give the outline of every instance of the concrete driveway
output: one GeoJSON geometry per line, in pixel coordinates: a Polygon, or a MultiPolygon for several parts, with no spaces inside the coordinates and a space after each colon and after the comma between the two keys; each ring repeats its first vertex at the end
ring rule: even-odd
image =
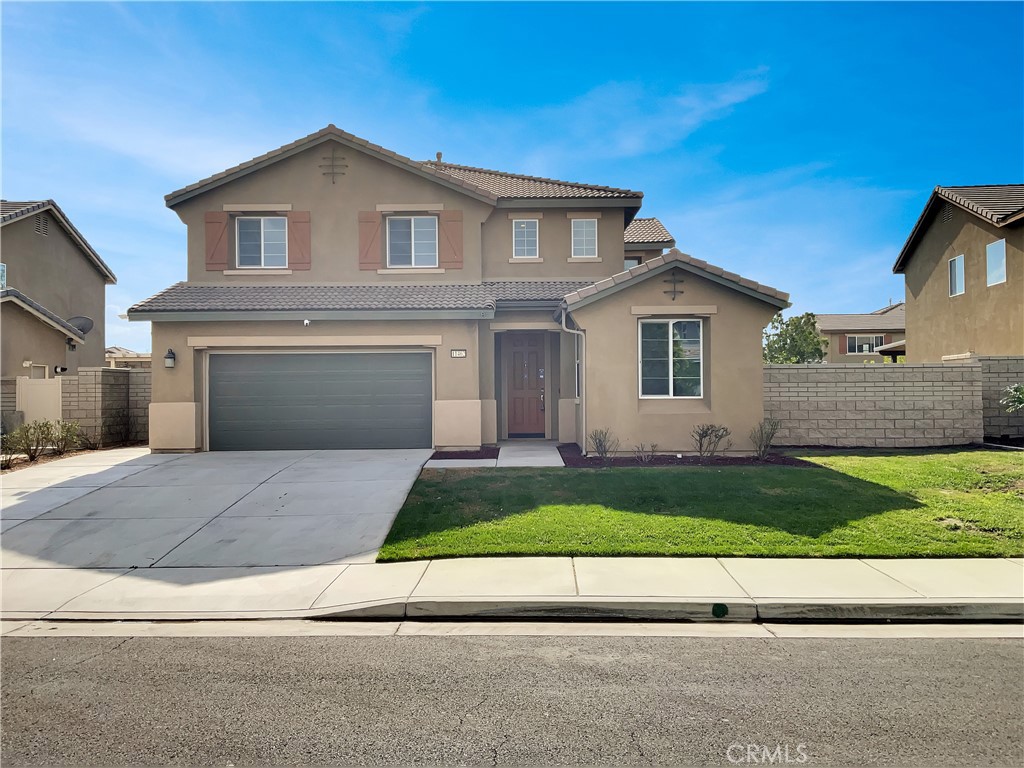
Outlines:
{"type": "Polygon", "coordinates": [[[59,569],[202,568],[292,566],[372,562],[423,463],[430,457],[430,450],[230,452],[183,455],[151,455],[147,449],[125,449],[85,454],[3,475],[2,484],[2,565],[4,569],[59,569]]]}

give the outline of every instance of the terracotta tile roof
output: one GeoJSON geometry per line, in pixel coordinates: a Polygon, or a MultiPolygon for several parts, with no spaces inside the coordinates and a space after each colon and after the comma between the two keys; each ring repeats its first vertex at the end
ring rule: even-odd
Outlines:
{"type": "Polygon", "coordinates": [[[593,300],[605,292],[619,289],[642,279],[650,272],[660,272],[676,263],[684,264],[689,268],[714,280],[763,299],[769,303],[779,306],[789,306],[789,294],[768,286],[763,285],[674,249],[646,261],[628,270],[566,295],[565,300],[570,309],[587,300],[593,300]]]}
{"type": "Polygon", "coordinates": [[[932,219],[932,214],[937,212],[942,203],[951,203],[1000,228],[1024,220],[1024,184],[986,185],[945,187],[936,186],[894,263],[893,272],[898,274],[903,272],[907,260],[932,219]]]}
{"type": "Polygon", "coordinates": [[[856,332],[865,331],[906,331],[905,309],[902,304],[883,313],[855,314],[816,314],[816,322],[819,330],[825,332],[852,331],[856,332]]]}
{"type": "Polygon", "coordinates": [[[71,222],[53,199],[35,201],[16,201],[0,200],[0,226],[19,220],[27,216],[52,211],[54,219],[59,223],[97,269],[110,284],[116,283],[116,277],[110,268],[71,222]]]}
{"type": "Polygon", "coordinates": [[[7,301],[12,301],[35,313],[55,328],[65,333],[79,343],[84,343],[84,335],[75,327],[71,325],[58,315],[14,288],[0,289],[0,302],[7,301]]]}
{"type": "Polygon", "coordinates": [[[905,311],[905,302],[897,302],[869,313],[873,315],[879,315],[888,313],[897,310],[905,311]]]}
{"type": "Polygon", "coordinates": [[[568,293],[585,285],[588,281],[498,281],[479,284],[440,284],[418,285],[388,284],[358,285],[194,285],[179,283],[130,308],[129,314],[176,312],[290,311],[405,310],[494,310],[498,305],[535,302],[558,303],[568,293]]]}
{"type": "Polygon", "coordinates": [[[342,130],[331,124],[320,130],[170,193],[164,197],[168,205],[172,206],[183,200],[281,159],[333,138],[426,177],[431,177],[449,186],[492,202],[502,199],[601,198],[642,198],[642,193],[609,187],[576,183],[488,170],[432,161],[426,162],[416,161],[342,130]]]}
{"type": "Polygon", "coordinates": [[[635,191],[604,186],[586,184],[485,169],[436,161],[427,161],[422,164],[440,173],[488,190],[499,199],[614,198],[641,198],[644,193],[635,191]]]}
{"type": "Polygon", "coordinates": [[[118,346],[110,346],[105,349],[105,355],[128,358],[150,357],[150,353],[137,352],[130,349],[118,346]]]}
{"type": "Polygon", "coordinates": [[[674,246],[675,242],[674,238],[657,218],[635,218],[626,228],[624,234],[624,242],[628,244],[659,244],[666,243],[668,248],[674,246]]]}

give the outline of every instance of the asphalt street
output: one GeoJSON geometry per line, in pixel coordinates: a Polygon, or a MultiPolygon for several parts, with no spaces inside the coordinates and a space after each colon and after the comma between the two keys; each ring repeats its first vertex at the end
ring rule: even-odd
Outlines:
{"type": "Polygon", "coordinates": [[[1021,765],[1024,761],[1024,644],[1013,639],[746,639],[663,637],[390,637],[145,638],[123,637],[4,638],[2,642],[2,765],[31,765],[469,764],[574,764],[743,765],[775,763],[861,765],[1021,765]]]}

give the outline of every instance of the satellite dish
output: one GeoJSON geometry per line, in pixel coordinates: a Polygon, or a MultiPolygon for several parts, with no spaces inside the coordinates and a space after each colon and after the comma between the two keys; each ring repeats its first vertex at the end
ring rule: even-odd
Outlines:
{"type": "Polygon", "coordinates": [[[66,322],[78,330],[81,335],[84,336],[94,327],[94,321],[88,317],[80,316],[75,316],[68,319],[66,322]]]}

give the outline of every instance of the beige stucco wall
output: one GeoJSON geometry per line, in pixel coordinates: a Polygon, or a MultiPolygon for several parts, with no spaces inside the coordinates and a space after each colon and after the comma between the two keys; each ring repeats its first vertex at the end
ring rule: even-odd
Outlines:
{"type": "Polygon", "coordinates": [[[656,443],[660,451],[693,452],[690,432],[697,423],[722,423],[732,430],[733,450],[746,452],[752,448],[748,433],[763,418],[762,395],[762,331],[778,308],[682,270],[684,293],[674,302],[666,296],[660,275],[571,313],[587,335],[585,395],[587,433],[597,428],[609,428],[621,442],[620,450],[631,451],[634,445],[656,443]],[[702,399],[641,399],[639,395],[638,366],[638,317],[631,313],[632,306],[664,307],[673,319],[682,306],[713,307],[718,311],[703,318],[704,393],[702,399]]]}
{"type": "MultiPolygon", "coordinates": [[[[94,327],[86,337],[86,343],[60,357],[58,364],[67,366],[73,375],[79,366],[100,366],[104,364],[105,342],[105,279],[56,221],[52,213],[45,212],[50,217],[48,235],[35,234],[33,215],[0,227],[0,257],[7,266],[7,284],[66,320],[77,315],[89,317],[94,321],[94,327]]],[[[2,340],[5,360],[8,352],[19,360],[33,357],[33,345],[39,334],[26,337],[8,333],[5,329],[2,340]]],[[[5,369],[4,376],[21,374],[8,374],[5,369]]]]}
{"type": "Polygon", "coordinates": [[[905,332],[881,331],[860,331],[855,332],[828,333],[823,334],[828,341],[825,362],[838,364],[861,363],[883,363],[888,359],[880,354],[843,354],[847,348],[847,335],[862,336],[873,336],[880,335],[888,337],[891,342],[906,340],[905,332]]]}
{"type": "Polygon", "coordinates": [[[11,378],[30,375],[30,371],[22,366],[23,361],[30,360],[35,364],[45,364],[49,376],[54,376],[54,366],[67,364],[67,360],[73,353],[68,351],[64,334],[10,301],[5,301],[0,306],[0,378],[11,378]]]}
{"type": "Polygon", "coordinates": [[[482,233],[483,271],[485,279],[528,279],[597,280],[624,271],[624,210],[620,208],[585,209],[549,208],[531,212],[510,211],[505,208],[495,209],[484,225],[482,233]],[[593,259],[572,259],[571,215],[577,218],[597,218],[598,256],[593,259]],[[513,220],[538,218],[538,259],[513,259],[513,220]]]}
{"type": "Polygon", "coordinates": [[[162,449],[189,450],[204,445],[201,425],[194,444],[186,425],[178,424],[172,414],[178,413],[178,404],[194,402],[202,415],[204,405],[204,367],[208,352],[195,346],[202,339],[218,339],[210,350],[241,350],[254,353],[273,351],[372,351],[376,349],[423,349],[422,343],[409,343],[413,339],[436,338],[441,342],[434,347],[435,443],[438,447],[478,447],[482,437],[480,379],[477,369],[481,360],[478,340],[479,320],[444,320],[436,321],[315,321],[307,328],[299,321],[253,322],[153,322],[153,348],[160,351],[159,359],[168,348],[175,349],[176,368],[154,367],[152,381],[153,406],[150,410],[150,440],[162,449]],[[451,357],[451,349],[465,349],[468,356],[457,359],[451,357]],[[336,342],[338,338],[359,339],[358,346],[336,342]]]}
{"type": "Polygon", "coordinates": [[[943,356],[971,353],[978,355],[1024,355],[1024,227],[1017,225],[999,229],[951,205],[950,221],[943,221],[941,214],[934,217],[908,261],[905,268],[908,362],[939,362],[943,356]],[[986,286],[986,245],[1000,239],[1006,239],[1006,282],[992,287],[986,286]],[[965,294],[953,297],[948,296],[948,259],[964,254],[965,294]]]}

